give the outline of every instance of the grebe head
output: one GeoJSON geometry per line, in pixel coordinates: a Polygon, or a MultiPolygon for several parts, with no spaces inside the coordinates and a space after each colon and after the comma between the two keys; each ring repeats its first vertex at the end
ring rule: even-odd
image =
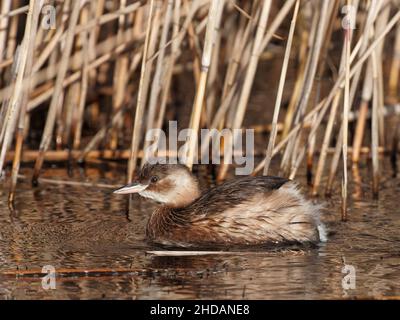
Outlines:
{"type": "Polygon", "coordinates": [[[118,189],[113,193],[124,194],[137,193],[142,196],[148,198],[175,208],[184,207],[190,204],[200,196],[200,191],[197,179],[194,177],[186,166],[179,164],[150,164],[146,163],[143,167],[140,172],[137,180],[132,183],[118,189]]]}

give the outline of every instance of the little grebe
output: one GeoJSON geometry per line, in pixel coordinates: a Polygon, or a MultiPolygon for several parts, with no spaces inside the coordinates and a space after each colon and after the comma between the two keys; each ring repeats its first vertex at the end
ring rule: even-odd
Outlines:
{"type": "Polygon", "coordinates": [[[153,212],[147,224],[146,233],[147,238],[153,242],[165,245],[186,247],[191,246],[228,245],[259,245],[271,243],[309,242],[314,243],[326,240],[325,230],[319,219],[319,207],[314,205],[300,193],[295,183],[284,178],[268,176],[252,177],[246,177],[226,182],[201,194],[198,181],[192,174],[186,166],[179,164],[146,164],[142,169],[139,175],[138,180],[113,192],[120,194],[138,193],[143,196],[164,204],[153,212]]]}

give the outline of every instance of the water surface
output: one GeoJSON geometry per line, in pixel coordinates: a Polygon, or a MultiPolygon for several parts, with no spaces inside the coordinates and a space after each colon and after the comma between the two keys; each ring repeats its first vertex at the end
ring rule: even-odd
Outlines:
{"type": "MultiPolygon", "coordinates": [[[[150,201],[134,195],[128,212],[127,197],[112,195],[112,189],[42,183],[35,189],[26,181],[20,181],[14,212],[7,208],[7,182],[0,191],[0,299],[99,299],[103,298],[124,299],[301,299],[362,298],[391,298],[400,296],[400,212],[399,208],[400,180],[384,173],[379,200],[372,200],[369,182],[370,166],[364,165],[360,170],[360,181],[351,183],[349,222],[340,222],[340,185],[335,185],[335,193],[331,199],[318,199],[324,202],[329,215],[331,235],[328,242],[315,248],[246,249],[242,248],[228,254],[196,256],[158,256],[147,252],[164,249],[152,246],[144,240],[144,229],[147,218],[156,205],[150,201]],[[45,265],[53,265],[59,272],[56,278],[56,290],[46,290],[42,288],[40,275],[28,274],[16,274],[23,270],[40,270],[45,265]],[[343,289],[342,280],[346,274],[341,272],[345,265],[353,266],[356,273],[355,289],[343,289]]],[[[72,177],[68,177],[66,168],[45,169],[43,177],[115,184],[123,184],[123,169],[74,168],[72,177]]],[[[297,178],[307,191],[304,177],[297,178]]],[[[31,173],[30,169],[23,169],[22,173],[28,177],[31,173]]]]}

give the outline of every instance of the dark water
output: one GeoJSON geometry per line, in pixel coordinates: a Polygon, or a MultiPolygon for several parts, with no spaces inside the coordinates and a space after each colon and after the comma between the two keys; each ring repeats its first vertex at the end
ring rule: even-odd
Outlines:
{"type": "MultiPolygon", "coordinates": [[[[336,183],[335,194],[331,199],[323,199],[329,214],[331,235],[328,242],[316,248],[242,249],[229,253],[198,256],[158,256],[147,252],[161,249],[152,247],[144,241],[144,230],[146,219],[155,206],[151,201],[134,197],[127,215],[127,197],[112,195],[112,189],[45,184],[33,189],[28,182],[20,182],[14,212],[7,208],[7,182],[0,191],[0,298],[5,299],[89,299],[93,298],[152,299],[276,299],[385,298],[400,296],[400,179],[391,177],[390,173],[384,174],[379,200],[372,200],[369,182],[370,168],[366,165],[360,169],[361,182],[351,184],[349,219],[347,223],[340,222],[340,185],[336,183]],[[55,290],[43,290],[40,275],[15,275],[16,270],[40,270],[45,265],[53,265],[58,271],[55,290]],[[343,289],[342,280],[346,273],[342,273],[342,269],[346,264],[355,268],[355,288],[343,289]],[[119,272],[105,272],[104,269],[114,269],[119,272]]],[[[74,181],[92,181],[117,184],[123,183],[123,170],[106,171],[95,169],[74,169],[73,177],[74,181]]],[[[66,169],[47,169],[43,176],[67,180],[66,169]]],[[[29,176],[31,171],[24,168],[23,173],[29,176]]],[[[304,186],[304,178],[300,176],[299,180],[304,186]]]]}

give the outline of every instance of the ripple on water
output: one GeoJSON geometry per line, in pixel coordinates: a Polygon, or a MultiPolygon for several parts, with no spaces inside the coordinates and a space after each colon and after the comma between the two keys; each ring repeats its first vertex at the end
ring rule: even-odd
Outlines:
{"type": "MultiPolygon", "coordinates": [[[[345,223],[338,221],[340,202],[337,194],[325,201],[326,209],[330,214],[330,237],[328,242],[316,248],[273,250],[257,250],[221,255],[168,257],[146,254],[147,249],[155,250],[144,239],[145,221],[156,205],[147,200],[134,197],[127,216],[127,198],[113,195],[109,189],[100,189],[44,184],[33,190],[27,182],[20,183],[14,213],[7,209],[7,190],[0,190],[0,298],[27,298],[60,299],[75,298],[194,299],[201,298],[266,299],[273,298],[284,299],[400,296],[400,247],[398,197],[400,193],[400,184],[397,178],[389,178],[384,181],[379,200],[371,200],[369,184],[361,184],[361,197],[357,199],[350,198],[349,222],[345,223]],[[40,277],[4,275],[4,272],[19,269],[37,270],[48,263],[59,269],[93,270],[102,268],[129,269],[133,272],[74,274],[60,274],[57,278],[57,289],[49,291],[42,290],[40,277]],[[354,266],[356,271],[356,289],[343,291],[342,284],[343,275],[342,269],[345,264],[354,266]]],[[[111,174],[105,179],[100,175],[90,177],[91,181],[122,183],[122,179],[116,175],[111,174]]],[[[46,176],[65,178],[65,169],[47,169],[46,176]]],[[[367,168],[360,175],[368,175],[367,168]]],[[[82,180],[82,176],[77,176],[75,180],[82,180]]],[[[25,175],[31,173],[25,169],[25,175]]]]}

